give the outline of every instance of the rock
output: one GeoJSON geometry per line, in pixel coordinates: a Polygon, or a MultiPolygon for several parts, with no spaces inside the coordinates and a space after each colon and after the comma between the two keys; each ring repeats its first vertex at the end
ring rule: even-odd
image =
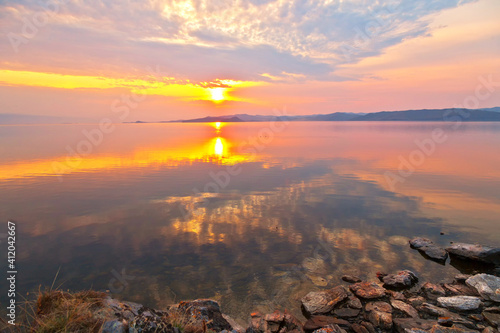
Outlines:
{"type": "Polygon", "coordinates": [[[481,304],[480,298],[471,296],[455,296],[451,297],[441,297],[437,299],[439,305],[446,308],[459,311],[468,311],[475,310],[479,308],[481,304]]]}
{"type": "Polygon", "coordinates": [[[383,330],[391,330],[392,328],[392,315],[391,313],[374,310],[369,313],[368,318],[368,319],[375,327],[379,327],[383,330]]]}
{"type": "Polygon", "coordinates": [[[342,309],[338,309],[334,310],[334,315],[338,317],[344,318],[355,317],[359,315],[360,311],[361,310],[356,309],[344,308],[340,308],[342,309]]]}
{"type": "Polygon", "coordinates": [[[377,332],[374,327],[370,322],[363,321],[362,323],[361,321],[361,325],[365,327],[370,333],[377,333],[377,332]]]}
{"type": "Polygon", "coordinates": [[[475,289],[464,284],[444,284],[443,286],[446,291],[450,294],[454,296],[479,296],[479,295],[475,289]]]}
{"type": "Polygon", "coordinates": [[[104,323],[102,327],[100,332],[105,333],[123,333],[128,332],[128,328],[124,323],[122,320],[111,320],[113,321],[108,321],[104,323]]]}
{"type": "Polygon", "coordinates": [[[397,300],[391,300],[391,303],[392,307],[404,313],[408,316],[414,318],[418,318],[419,316],[417,310],[410,305],[401,301],[397,300]]]}
{"type": "Polygon", "coordinates": [[[128,332],[136,333],[137,332],[157,332],[174,333],[175,331],[173,326],[169,323],[163,320],[164,312],[156,310],[143,307],[138,315],[133,318],[129,323],[129,327],[128,332]]]}
{"type": "Polygon", "coordinates": [[[351,328],[352,328],[352,330],[356,333],[371,333],[366,329],[367,328],[359,324],[353,324],[351,328]]]}
{"type": "Polygon", "coordinates": [[[377,311],[389,313],[392,313],[392,309],[391,305],[385,302],[371,302],[366,304],[365,309],[368,312],[373,311],[377,311]]]}
{"type": "Polygon", "coordinates": [[[464,284],[466,280],[472,276],[473,275],[465,274],[457,274],[454,278],[457,283],[461,283],[464,284]]]}
{"type": "Polygon", "coordinates": [[[229,323],[233,330],[232,332],[235,333],[242,333],[246,331],[246,329],[239,324],[232,318],[228,315],[224,314],[222,314],[223,318],[229,323]]]}
{"type": "Polygon", "coordinates": [[[353,296],[349,296],[349,298],[347,302],[347,306],[354,309],[362,309],[362,304],[361,302],[357,297],[353,296]]]}
{"type": "Polygon", "coordinates": [[[286,333],[286,332],[303,333],[304,332],[302,323],[296,318],[285,310],[284,312],[277,311],[270,314],[262,315],[260,313],[256,313],[252,314],[251,322],[251,326],[247,330],[247,332],[260,333],[286,333]]]}
{"type": "Polygon", "coordinates": [[[428,303],[423,303],[419,308],[420,311],[430,314],[434,316],[442,317],[446,317],[450,316],[450,312],[444,308],[438,307],[428,303]]]}
{"type": "Polygon", "coordinates": [[[348,327],[351,325],[348,321],[330,316],[319,315],[317,316],[313,316],[307,320],[303,327],[305,331],[310,331],[318,329],[330,325],[335,324],[348,327]]]}
{"type": "Polygon", "coordinates": [[[367,299],[372,299],[379,298],[385,296],[385,294],[386,290],[380,286],[374,283],[366,282],[361,282],[350,286],[350,290],[356,295],[359,297],[367,299]]]}
{"type": "Polygon", "coordinates": [[[301,301],[302,305],[302,308],[305,313],[306,317],[317,314],[323,314],[328,313],[333,310],[336,305],[348,297],[347,292],[343,286],[338,286],[329,290],[316,292],[311,292],[304,296],[301,301]]]}
{"type": "Polygon", "coordinates": [[[412,272],[408,270],[404,270],[396,274],[390,274],[383,277],[382,280],[384,284],[383,287],[387,288],[398,289],[404,289],[409,288],[415,284],[418,280],[417,276],[412,272]]]}
{"type": "Polygon", "coordinates": [[[224,318],[221,312],[219,304],[216,301],[207,299],[200,299],[196,300],[187,302],[180,302],[177,306],[179,310],[185,311],[186,314],[190,315],[192,319],[199,322],[203,322],[203,321],[207,323],[207,328],[218,332],[224,330],[232,330],[231,325],[224,318]]]}
{"type": "Polygon", "coordinates": [[[396,300],[405,301],[406,299],[406,298],[402,293],[390,290],[388,291],[392,298],[396,300]]]}
{"type": "Polygon", "coordinates": [[[500,248],[494,248],[475,244],[459,243],[455,243],[450,246],[445,250],[451,255],[457,256],[463,258],[474,261],[478,261],[499,266],[500,264],[500,248]]]}
{"type": "Polygon", "coordinates": [[[359,277],[350,275],[343,275],[341,279],[346,282],[351,283],[357,283],[362,281],[359,277]]]}
{"type": "Polygon", "coordinates": [[[462,328],[456,326],[448,327],[443,326],[439,325],[434,325],[430,331],[430,333],[474,333],[478,332],[478,331],[466,329],[462,329],[462,328]]]}
{"type": "Polygon", "coordinates": [[[482,314],[486,321],[492,326],[497,327],[495,328],[500,328],[500,314],[491,312],[483,311],[483,313],[482,314]]]}
{"type": "Polygon", "coordinates": [[[402,333],[406,333],[410,331],[421,330],[427,330],[431,328],[437,322],[434,320],[417,319],[409,318],[394,318],[393,322],[397,332],[402,333]]]}
{"type": "Polygon", "coordinates": [[[431,240],[423,238],[415,238],[410,241],[410,246],[415,249],[416,249],[430,259],[437,262],[444,263],[448,257],[448,253],[443,249],[434,244],[431,240]]]}
{"type": "Polygon", "coordinates": [[[451,327],[454,323],[453,319],[450,317],[439,317],[438,320],[438,324],[442,326],[451,327]]]}
{"type": "Polygon", "coordinates": [[[498,333],[498,331],[491,327],[487,327],[481,332],[484,333],[498,333]]]}
{"type": "Polygon", "coordinates": [[[346,333],[337,325],[329,325],[329,326],[315,330],[313,333],[346,333]]]}
{"type": "Polygon", "coordinates": [[[420,296],[416,296],[418,297],[413,297],[408,299],[408,300],[413,307],[417,307],[421,305],[426,302],[425,298],[424,298],[420,296]]]}
{"type": "Polygon", "coordinates": [[[500,302],[500,278],[492,275],[484,274],[478,274],[471,277],[466,280],[466,284],[475,289],[479,294],[482,297],[486,300],[492,300],[490,301],[500,302]]]}
{"type": "Polygon", "coordinates": [[[441,297],[446,295],[444,288],[438,285],[427,282],[428,283],[423,284],[421,288],[421,290],[425,293],[428,298],[432,298],[434,299],[437,297],[441,297]]]}

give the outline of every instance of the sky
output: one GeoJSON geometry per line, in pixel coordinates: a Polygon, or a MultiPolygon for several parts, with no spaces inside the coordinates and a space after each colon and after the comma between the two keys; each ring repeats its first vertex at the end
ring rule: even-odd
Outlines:
{"type": "Polygon", "coordinates": [[[73,117],[93,119],[111,118],[120,121],[158,121],[243,113],[252,114],[283,114],[296,115],[341,112],[372,112],[413,109],[458,107],[481,108],[500,106],[500,1],[496,0],[314,0],[125,0],[0,0],[0,113],[73,117]]]}

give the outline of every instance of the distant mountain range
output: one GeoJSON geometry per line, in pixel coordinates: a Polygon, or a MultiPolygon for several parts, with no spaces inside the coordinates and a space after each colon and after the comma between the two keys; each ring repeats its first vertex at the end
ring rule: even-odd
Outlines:
{"type": "Polygon", "coordinates": [[[446,109],[427,109],[399,111],[387,111],[363,114],[359,113],[349,113],[339,112],[328,114],[323,114],[300,116],[276,116],[240,114],[224,116],[210,116],[202,118],[172,121],[164,121],[169,122],[196,123],[201,122],[252,122],[277,121],[455,121],[459,118],[461,121],[482,122],[480,121],[491,122],[500,121],[500,107],[485,109],[458,109],[454,108],[446,109]]]}
{"type": "MultiPolygon", "coordinates": [[[[240,114],[221,116],[210,116],[202,118],[170,121],[159,121],[165,123],[179,122],[183,123],[226,122],[257,122],[280,121],[455,121],[459,118],[461,121],[490,122],[495,122],[500,121],[500,107],[494,107],[485,109],[429,109],[398,111],[387,111],[371,113],[353,113],[339,112],[327,114],[288,116],[252,115],[244,114],[240,114]]],[[[0,114],[0,125],[13,124],[52,124],[75,123],[93,123],[93,120],[81,118],[15,114],[0,114]]],[[[134,123],[147,123],[143,121],[137,121],[134,123]]]]}

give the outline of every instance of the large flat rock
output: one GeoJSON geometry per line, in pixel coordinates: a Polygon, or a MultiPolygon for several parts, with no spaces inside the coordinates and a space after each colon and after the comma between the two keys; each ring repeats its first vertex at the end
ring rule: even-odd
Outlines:
{"type": "Polygon", "coordinates": [[[487,300],[495,301],[496,302],[500,302],[500,278],[492,275],[486,274],[478,274],[471,277],[466,280],[466,284],[473,288],[478,292],[480,296],[487,300]]]}
{"type": "Polygon", "coordinates": [[[498,266],[500,266],[500,248],[496,248],[474,244],[460,243],[454,243],[449,247],[445,249],[449,254],[470,260],[477,261],[498,266]]]}

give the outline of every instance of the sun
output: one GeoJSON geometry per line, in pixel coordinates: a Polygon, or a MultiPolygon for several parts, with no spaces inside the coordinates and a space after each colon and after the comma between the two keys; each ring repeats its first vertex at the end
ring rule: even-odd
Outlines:
{"type": "Polygon", "coordinates": [[[223,88],[211,88],[210,90],[211,98],[213,101],[218,102],[222,101],[225,99],[224,92],[225,89],[223,88]]]}

